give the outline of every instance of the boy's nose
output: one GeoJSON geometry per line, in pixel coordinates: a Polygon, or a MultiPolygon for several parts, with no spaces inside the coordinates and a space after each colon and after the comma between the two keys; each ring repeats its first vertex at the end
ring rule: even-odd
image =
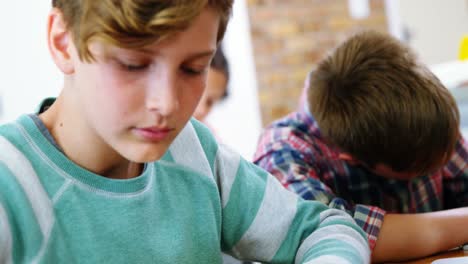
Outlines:
{"type": "Polygon", "coordinates": [[[178,90],[175,78],[173,78],[170,76],[165,76],[156,80],[152,80],[149,85],[146,102],[146,106],[149,111],[157,112],[162,115],[166,116],[170,115],[179,109],[179,99],[178,90]]]}

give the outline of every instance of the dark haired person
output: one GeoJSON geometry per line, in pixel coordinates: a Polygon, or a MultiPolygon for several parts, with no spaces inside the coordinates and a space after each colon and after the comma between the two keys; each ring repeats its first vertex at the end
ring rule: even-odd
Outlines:
{"type": "Polygon", "coordinates": [[[309,200],[316,200],[350,213],[367,234],[373,251],[372,260],[377,262],[405,260],[428,255],[455,247],[468,241],[468,229],[459,227],[468,224],[468,208],[460,208],[468,205],[468,187],[467,148],[459,130],[459,114],[455,101],[449,92],[427,68],[419,63],[411,50],[401,43],[388,35],[367,31],[351,37],[320,63],[308,78],[306,104],[297,111],[275,122],[265,129],[260,139],[254,162],[276,176],[284,186],[309,200]]]}

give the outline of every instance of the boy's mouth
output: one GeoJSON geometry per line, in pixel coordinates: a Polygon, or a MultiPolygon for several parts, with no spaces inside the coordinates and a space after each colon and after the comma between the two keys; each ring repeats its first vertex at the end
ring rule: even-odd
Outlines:
{"type": "Polygon", "coordinates": [[[167,138],[168,135],[174,130],[173,128],[161,127],[146,127],[142,128],[135,128],[134,131],[138,136],[148,141],[155,142],[161,141],[167,138]]]}

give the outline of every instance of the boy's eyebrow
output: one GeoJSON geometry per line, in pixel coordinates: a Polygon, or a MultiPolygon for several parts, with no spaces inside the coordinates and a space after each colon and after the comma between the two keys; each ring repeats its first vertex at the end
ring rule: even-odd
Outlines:
{"type": "MultiPolygon", "coordinates": [[[[210,57],[214,54],[216,50],[214,49],[210,50],[195,53],[188,56],[186,60],[193,60],[206,57],[210,57]]],[[[143,48],[136,51],[147,54],[154,54],[154,51],[147,49],[143,48]]]]}
{"type": "Polygon", "coordinates": [[[206,57],[210,57],[214,54],[215,50],[208,50],[210,51],[206,51],[197,53],[194,54],[189,56],[186,60],[188,60],[189,61],[198,59],[206,57]]]}

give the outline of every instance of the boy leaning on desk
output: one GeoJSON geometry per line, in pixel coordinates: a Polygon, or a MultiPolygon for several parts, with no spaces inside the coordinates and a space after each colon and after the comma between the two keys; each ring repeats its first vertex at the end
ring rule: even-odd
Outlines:
{"type": "Polygon", "coordinates": [[[367,234],[372,251],[372,260],[378,262],[406,260],[426,256],[451,249],[468,242],[468,228],[463,228],[468,222],[468,147],[460,132],[458,107],[452,95],[425,65],[421,64],[411,49],[389,35],[367,30],[353,36],[341,44],[312,71],[306,84],[307,94],[305,104],[296,111],[274,122],[263,131],[254,161],[279,179],[284,186],[300,195],[305,199],[321,201],[329,206],[345,211],[352,216],[367,234]]]}

